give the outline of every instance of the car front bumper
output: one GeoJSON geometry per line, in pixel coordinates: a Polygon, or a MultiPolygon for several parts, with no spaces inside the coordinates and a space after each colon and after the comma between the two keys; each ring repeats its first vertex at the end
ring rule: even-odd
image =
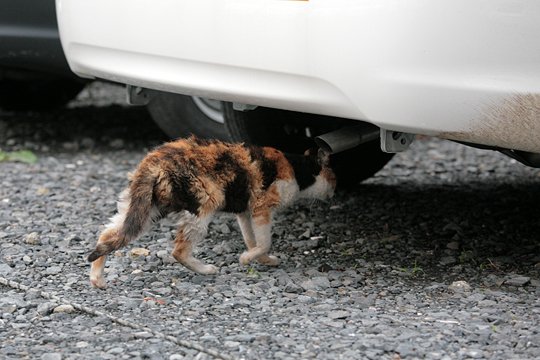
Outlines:
{"type": "Polygon", "coordinates": [[[63,47],[72,70],[81,76],[94,77],[155,89],[243,103],[368,121],[386,129],[439,136],[445,138],[540,153],[540,44],[537,39],[540,29],[540,2],[533,0],[324,0],[298,1],[276,0],[97,0],[90,1],[57,0],[57,10],[63,47]]]}

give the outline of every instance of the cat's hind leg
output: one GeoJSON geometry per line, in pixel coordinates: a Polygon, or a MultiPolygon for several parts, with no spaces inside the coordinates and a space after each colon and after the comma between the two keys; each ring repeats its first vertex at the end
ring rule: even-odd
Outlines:
{"type": "Polygon", "coordinates": [[[109,223],[100,235],[95,248],[87,258],[91,263],[90,278],[91,286],[99,288],[106,288],[106,283],[103,275],[107,255],[113,251],[125,246],[129,242],[138,238],[147,230],[153,219],[157,217],[159,213],[156,209],[151,206],[146,207],[136,206],[130,206],[131,201],[128,189],[121,193],[118,205],[118,213],[112,217],[109,223]]]}
{"type": "MultiPolygon", "coordinates": [[[[248,251],[241,255],[245,258],[240,257],[240,262],[245,265],[245,264],[249,263],[252,259],[256,259],[259,263],[270,266],[276,266],[279,264],[279,260],[276,256],[263,253],[257,257],[256,254],[260,252],[260,249],[257,248],[257,243],[255,233],[253,227],[251,216],[249,213],[243,213],[237,215],[237,220],[241,230],[244,241],[248,250],[248,251]],[[255,248],[255,252],[252,252],[251,255],[243,255],[248,253],[255,248]],[[256,257],[251,257],[255,254],[256,257]]],[[[270,248],[269,246],[267,252],[268,252],[270,248]]]]}
{"type": "Polygon", "coordinates": [[[187,268],[197,273],[208,275],[217,273],[219,269],[215,265],[206,264],[193,256],[193,247],[199,242],[203,240],[207,232],[207,228],[211,218],[211,216],[200,217],[186,211],[182,215],[179,222],[179,226],[175,238],[175,246],[172,254],[174,258],[187,268]]]}
{"type": "MultiPolygon", "coordinates": [[[[91,263],[90,282],[93,287],[102,288],[106,288],[106,282],[103,275],[107,254],[99,257],[91,263]]],[[[98,240],[97,246],[98,245],[105,243],[109,241],[117,236],[117,229],[107,228],[101,234],[98,240]]]]}
{"type": "Polygon", "coordinates": [[[90,280],[92,286],[99,288],[106,288],[106,282],[104,276],[104,269],[107,256],[113,249],[117,249],[124,245],[131,239],[124,239],[120,234],[121,229],[125,220],[125,213],[120,212],[112,218],[110,222],[100,235],[96,245],[96,249],[89,255],[88,260],[91,261],[90,280]]]}

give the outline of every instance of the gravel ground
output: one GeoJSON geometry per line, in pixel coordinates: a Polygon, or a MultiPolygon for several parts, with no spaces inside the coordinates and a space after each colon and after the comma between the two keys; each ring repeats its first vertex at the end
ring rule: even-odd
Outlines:
{"type": "Polygon", "coordinates": [[[171,259],[173,224],[167,220],[156,226],[151,233],[110,257],[107,269],[109,288],[103,291],[89,287],[86,256],[93,247],[101,227],[114,212],[116,197],[127,183],[126,176],[150,148],[165,139],[143,108],[121,107],[122,95],[113,87],[96,84],[65,110],[46,114],[0,113],[0,149],[5,150],[30,149],[39,157],[36,164],[0,162],[0,276],[152,329],[131,329],[102,316],[96,316],[44,298],[34,291],[23,291],[0,285],[0,359],[79,359],[207,359],[212,357],[155,336],[154,331],[209,347],[234,358],[264,359],[361,359],[469,359],[535,359],[540,357],[540,215],[540,170],[527,168],[497,153],[473,149],[428,137],[417,140],[409,151],[397,155],[382,172],[353,191],[338,193],[331,203],[300,203],[278,215],[274,229],[274,248],[283,263],[277,268],[239,266],[238,258],[244,246],[234,218],[224,214],[211,225],[207,241],[200,247],[199,256],[221,268],[219,276],[194,275],[171,259]]]}

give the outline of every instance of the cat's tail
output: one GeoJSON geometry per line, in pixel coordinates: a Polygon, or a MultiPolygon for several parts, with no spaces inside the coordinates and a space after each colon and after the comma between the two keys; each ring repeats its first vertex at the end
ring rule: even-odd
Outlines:
{"type": "Polygon", "coordinates": [[[92,262],[99,258],[125,246],[131,241],[139,237],[151,221],[152,203],[154,186],[156,182],[156,176],[148,169],[141,166],[133,177],[129,188],[127,209],[123,209],[126,215],[122,214],[122,210],[119,205],[119,213],[117,216],[124,220],[119,222],[117,229],[106,229],[102,234],[94,251],[88,257],[88,261],[92,262]]]}

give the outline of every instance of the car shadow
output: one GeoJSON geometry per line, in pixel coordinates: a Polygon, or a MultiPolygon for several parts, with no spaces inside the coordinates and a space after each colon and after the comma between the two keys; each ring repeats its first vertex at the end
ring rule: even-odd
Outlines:
{"type": "Polygon", "coordinates": [[[435,271],[456,266],[473,267],[492,272],[507,272],[537,273],[540,260],[540,208],[538,204],[540,197],[540,183],[523,182],[517,181],[508,183],[492,182],[475,182],[452,185],[424,185],[411,182],[395,185],[365,184],[339,195],[343,207],[336,216],[330,215],[330,219],[336,223],[345,223],[354,235],[356,255],[373,260],[388,259],[388,252],[394,253],[401,266],[420,264],[435,271]],[[368,240],[383,242],[385,246],[364,246],[368,240]],[[348,214],[343,218],[343,211],[348,214]]]}
{"type": "Polygon", "coordinates": [[[156,126],[145,107],[130,107],[115,105],[102,107],[89,106],[63,109],[47,112],[0,112],[0,143],[11,147],[15,145],[29,147],[45,145],[53,150],[77,150],[81,148],[108,147],[133,149],[153,146],[168,140],[167,136],[156,126]]]}

